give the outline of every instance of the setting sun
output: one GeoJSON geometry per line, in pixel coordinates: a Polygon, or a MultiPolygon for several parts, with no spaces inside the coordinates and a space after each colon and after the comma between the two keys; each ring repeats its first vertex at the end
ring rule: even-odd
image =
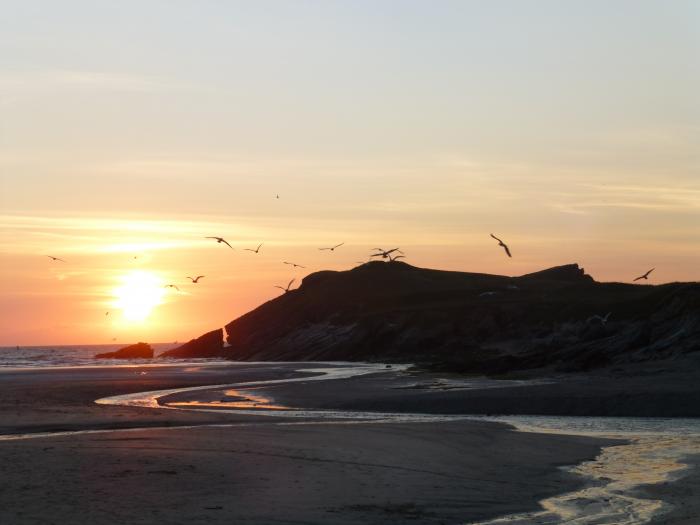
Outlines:
{"type": "Polygon", "coordinates": [[[9,0],[2,3],[0,32],[0,525],[152,523],[309,524],[615,525],[700,524],[700,0],[306,0],[173,1],[9,0]]]}
{"type": "Polygon", "coordinates": [[[143,321],[149,316],[154,307],[162,303],[163,297],[165,291],[161,280],[155,273],[144,271],[132,271],[125,275],[121,279],[121,285],[114,289],[114,293],[115,299],[114,306],[122,310],[124,318],[131,321],[143,321]]]}

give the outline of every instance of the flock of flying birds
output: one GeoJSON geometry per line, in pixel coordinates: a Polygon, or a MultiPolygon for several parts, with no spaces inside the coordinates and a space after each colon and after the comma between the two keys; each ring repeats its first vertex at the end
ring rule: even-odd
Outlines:
{"type": "MultiPolygon", "coordinates": [[[[401,258],[405,258],[405,254],[398,248],[386,250],[382,248],[374,248],[373,253],[369,255],[369,260],[375,257],[379,257],[387,259],[391,262],[401,258]]],[[[234,249],[226,239],[218,236],[207,236],[206,239],[212,239],[219,243],[224,244],[234,251],[234,249]]],[[[279,289],[286,293],[291,291],[296,278],[294,278],[285,286],[276,285],[273,287],[279,289]]],[[[328,251],[333,252],[345,244],[344,242],[331,246],[318,248],[319,251],[328,251]]],[[[294,268],[300,268],[305,269],[305,266],[289,261],[283,261],[283,264],[291,266],[294,268]]],[[[264,243],[260,243],[255,249],[248,248],[244,248],[245,251],[249,251],[258,254],[264,243]]],[[[199,279],[206,276],[202,275],[195,278],[188,277],[193,283],[197,283],[199,279]]],[[[176,285],[165,285],[171,287],[178,289],[176,285]]],[[[358,261],[359,264],[363,264],[368,261],[358,261]]]]}
{"type": "MultiPolygon", "coordinates": [[[[393,262],[406,256],[399,247],[387,250],[380,248],[373,248],[368,260],[370,261],[374,258],[381,258],[393,262]]],[[[490,237],[497,241],[499,247],[502,247],[506,255],[512,259],[512,254],[508,245],[502,240],[491,233],[490,237]]],[[[207,236],[204,238],[215,240],[220,244],[224,244],[234,251],[233,247],[224,237],[212,236],[207,236]]],[[[295,277],[285,286],[274,285],[274,287],[280,289],[285,293],[290,292],[296,279],[295,277]]],[[[317,248],[320,251],[328,251],[333,252],[344,245],[344,242],[333,246],[317,248]]],[[[640,280],[648,280],[649,275],[656,269],[652,268],[642,275],[633,279],[633,283],[640,280]]],[[[196,276],[186,276],[193,284],[197,284],[206,275],[198,275],[196,276]]],[[[305,269],[305,266],[293,262],[283,261],[283,264],[297,268],[305,269]]],[[[258,254],[264,243],[260,243],[255,249],[249,248],[244,248],[244,251],[248,251],[258,254]]],[[[66,262],[64,259],[50,255],[46,255],[51,259],[58,262],[66,262]]],[[[174,284],[166,284],[164,288],[171,288],[180,291],[180,288],[174,284]]],[[[362,264],[369,261],[356,261],[357,263],[362,264]]],[[[105,315],[110,314],[107,311],[105,315]]]]}

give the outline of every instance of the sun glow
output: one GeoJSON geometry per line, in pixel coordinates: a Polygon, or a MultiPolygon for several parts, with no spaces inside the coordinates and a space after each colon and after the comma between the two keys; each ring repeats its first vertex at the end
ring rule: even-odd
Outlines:
{"type": "Polygon", "coordinates": [[[121,285],[114,289],[115,302],[113,303],[115,307],[121,309],[123,314],[124,318],[130,321],[142,321],[148,318],[153,309],[157,306],[162,303],[165,292],[162,281],[156,274],[146,271],[132,271],[121,278],[121,285]]]}

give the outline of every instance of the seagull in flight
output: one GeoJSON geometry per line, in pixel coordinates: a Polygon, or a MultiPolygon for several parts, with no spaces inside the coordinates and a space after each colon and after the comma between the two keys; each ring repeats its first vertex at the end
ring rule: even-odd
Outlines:
{"type": "Polygon", "coordinates": [[[198,283],[199,279],[206,277],[204,275],[200,275],[195,277],[194,278],[190,276],[187,276],[187,278],[191,280],[193,284],[194,283],[198,283]]]}
{"type": "Polygon", "coordinates": [[[401,254],[403,254],[399,248],[396,248],[388,250],[384,250],[380,248],[376,248],[374,249],[379,251],[378,252],[374,254],[370,255],[370,257],[380,257],[380,256],[385,259],[387,258],[391,259],[391,254],[395,252],[397,252],[401,254]]]}
{"type": "Polygon", "coordinates": [[[590,317],[586,320],[586,323],[589,324],[594,321],[597,321],[601,323],[601,325],[605,326],[612,312],[608,312],[604,317],[596,314],[590,317]]]}
{"type": "Polygon", "coordinates": [[[168,288],[173,288],[177,290],[179,292],[180,290],[176,285],[172,284],[168,284],[163,287],[168,288]]]}
{"type": "Polygon", "coordinates": [[[226,244],[229,248],[234,249],[224,238],[220,237],[212,236],[207,236],[209,237],[204,237],[210,239],[214,239],[218,242],[216,243],[222,243],[226,244]]]}
{"type": "Polygon", "coordinates": [[[49,255],[46,256],[50,258],[54,261],[66,262],[66,261],[60,258],[49,255]]]}
{"type": "Polygon", "coordinates": [[[650,273],[654,271],[655,268],[652,268],[644,274],[634,279],[633,282],[636,281],[644,279],[644,280],[648,280],[648,277],[650,273]]]}
{"type": "Polygon", "coordinates": [[[337,248],[345,244],[343,243],[345,242],[341,243],[332,247],[328,247],[320,248],[318,249],[322,251],[325,250],[333,251],[337,248]]]}
{"type": "Polygon", "coordinates": [[[256,254],[259,253],[260,248],[262,247],[263,243],[260,243],[257,247],[256,249],[250,249],[246,248],[243,250],[248,251],[250,251],[256,253],[256,254]]]}
{"type": "Polygon", "coordinates": [[[291,262],[284,261],[283,264],[287,265],[291,265],[295,268],[305,268],[307,267],[291,262]]]}
{"type": "Polygon", "coordinates": [[[512,257],[511,253],[508,246],[500,239],[492,234],[489,235],[494,239],[498,241],[499,245],[499,246],[503,247],[508,257],[512,257]]]}
{"type": "Polygon", "coordinates": [[[289,283],[286,288],[285,288],[281,286],[273,286],[280,289],[287,293],[289,292],[292,284],[294,283],[295,279],[292,279],[289,283]]]}

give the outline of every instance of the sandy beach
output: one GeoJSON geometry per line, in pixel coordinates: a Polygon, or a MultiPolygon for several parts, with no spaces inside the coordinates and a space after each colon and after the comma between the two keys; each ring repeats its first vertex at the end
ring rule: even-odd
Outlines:
{"type": "MultiPolygon", "coordinates": [[[[300,365],[245,365],[222,367],[150,367],[12,371],[2,372],[0,466],[0,521],[4,523],[197,523],[201,522],[280,523],[465,523],[538,508],[538,500],[582,486],[583,480],[558,468],[594,458],[609,440],[516,432],[506,425],[472,420],[398,424],[369,422],[300,420],[295,418],[98,405],[93,401],[106,396],[198,385],[256,381],[305,375],[295,371],[300,365]],[[40,432],[65,432],[69,434],[23,439],[40,432]],[[163,428],[185,425],[201,428],[163,428]],[[87,430],[102,430],[98,433],[78,433],[87,430]]],[[[324,397],[335,382],[338,396],[355,380],[294,382],[304,388],[323,385],[324,397]]],[[[392,372],[366,377],[361,381],[409,381],[392,372]]]]}
{"type": "Polygon", "coordinates": [[[700,525],[700,36],[700,0],[544,1],[283,1],[147,1],[31,0],[2,3],[0,70],[0,525],[700,525]]]}
{"type": "Polygon", "coordinates": [[[252,427],[210,428],[179,430],[152,430],[2,442],[2,507],[0,519],[4,523],[174,523],[223,522],[254,523],[401,523],[409,519],[422,523],[460,523],[533,508],[538,499],[577,486],[577,481],[555,469],[557,465],[572,463],[597,454],[598,444],[588,439],[518,434],[495,425],[482,423],[451,423],[442,425],[437,433],[434,425],[327,425],[280,426],[267,424],[252,427]]]}
{"type": "Polygon", "coordinates": [[[691,466],[686,472],[681,473],[679,479],[672,482],[644,487],[640,492],[643,496],[662,499],[670,504],[672,510],[656,518],[650,524],[655,525],[693,525],[698,523],[700,519],[700,475],[700,456],[693,456],[686,459],[691,466]]]}

